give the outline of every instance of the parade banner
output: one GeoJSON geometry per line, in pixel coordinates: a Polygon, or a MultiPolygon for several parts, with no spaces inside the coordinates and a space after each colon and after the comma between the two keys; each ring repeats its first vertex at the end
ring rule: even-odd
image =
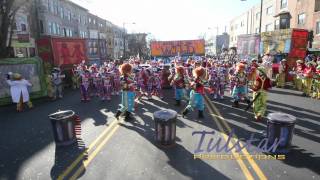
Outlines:
{"type": "Polygon", "coordinates": [[[259,52],[260,41],[260,37],[258,34],[255,34],[251,35],[242,35],[238,36],[237,41],[238,54],[240,55],[247,56],[256,56],[259,52]]]}
{"type": "Polygon", "coordinates": [[[62,65],[78,64],[79,63],[83,60],[87,60],[86,51],[85,40],[83,39],[55,38],[53,38],[52,41],[54,60],[54,64],[59,66],[62,65]]]}
{"type": "Polygon", "coordinates": [[[38,50],[38,54],[40,58],[46,62],[53,63],[53,55],[51,45],[51,40],[48,38],[40,38],[42,39],[38,39],[36,42],[38,50]]]}
{"type": "Polygon", "coordinates": [[[198,40],[194,40],[174,41],[155,41],[151,42],[151,55],[154,56],[162,56],[167,57],[181,55],[181,56],[186,55],[204,55],[205,53],[205,42],[202,38],[198,40]]]}
{"type": "Polygon", "coordinates": [[[29,81],[32,85],[32,87],[29,87],[29,92],[31,96],[31,98],[37,98],[46,96],[46,88],[43,69],[43,65],[42,61],[38,58],[10,58],[8,59],[1,59],[0,62],[0,105],[10,104],[12,101],[11,102],[10,88],[6,81],[6,76],[9,72],[21,74],[23,78],[29,81]]]}
{"type": "Polygon", "coordinates": [[[260,49],[262,54],[267,52],[274,53],[287,53],[288,57],[303,58],[306,56],[306,52],[308,41],[308,32],[307,30],[299,29],[282,29],[284,30],[280,30],[269,32],[263,32],[261,35],[261,49],[260,49]]]}
{"type": "Polygon", "coordinates": [[[274,53],[288,53],[290,52],[292,33],[292,29],[283,29],[285,30],[280,30],[268,32],[265,32],[261,33],[261,40],[262,54],[267,52],[274,53]]]}

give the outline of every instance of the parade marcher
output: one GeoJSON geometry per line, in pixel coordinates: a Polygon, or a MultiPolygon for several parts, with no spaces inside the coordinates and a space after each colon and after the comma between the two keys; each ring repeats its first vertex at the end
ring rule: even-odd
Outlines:
{"type": "Polygon", "coordinates": [[[284,60],[281,60],[279,67],[279,71],[276,77],[276,81],[277,87],[282,88],[285,86],[286,77],[286,73],[288,68],[287,64],[287,60],[286,59],[282,59],[284,60]]]}
{"type": "Polygon", "coordinates": [[[184,110],[182,114],[185,116],[187,115],[189,111],[193,111],[195,109],[199,110],[198,111],[198,116],[199,118],[203,118],[204,105],[204,101],[203,97],[205,88],[204,86],[205,82],[205,77],[206,73],[204,68],[200,67],[194,69],[193,73],[194,79],[190,86],[192,90],[191,89],[190,96],[190,100],[188,105],[184,110]]]}
{"type": "Polygon", "coordinates": [[[247,82],[247,76],[245,72],[245,66],[243,63],[239,63],[237,66],[237,68],[234,76],[235,84],[232,92],[232,96],[234,100],[234,102],[233,106],[235,107],[239,107],[239,101],[243,99],[248,103],[250,103],[250,101],[247,96],[248,91],[247,82]]]}
{"type": "Polygon", "coordinates": [[[113,95],[119,95],[121,90],[120,79],[121,73],[120,75],[119,67],[118,69],[117,65],[113,65],[112,71],[113,73],[113,95]]]}
{"type": "Polygon", "coordinates": [[[257,62],[257,59],[255,58],[254,57],[251,61],[251,63],[249,67],[248,80],[250,84],[251,82],[251,84],[255,81],[257,74],[257,69],[259,66],[257,62]]]}
{"type": "Polygon", "coordinates": [[[72,69],[72,78],[71,76],[72,82],[72,87],[75,91],[75,89],[79,89],[80,87],[80,75],[81,71],[80,66],[76,66],[76,64],[72,69]]]}
{"type": "Polygon", "coordinates": [[[227,73],[226,68],[222,65],[220,65],[219,69],[218,67],[217,78],[216,87],[214,97],[215,99],[220,98],[221,100],[224,99],[224,95],[225,87],[227,83],[227,73]]]}
{"type": "Polygon", "coordinates": [[[257,76],[253,86],[252,88],[253,92],[253,110],[255,117],[256,121],[261,121],[265,114],[267,107],[267,92],[271,87],[272,89],[271,81],[267,76],[265,69],[263,67],[259,67],[258,70],[258,76],[257,76]]]}
{"type": "Polygon", "coordinates": [[[102,77],[102,81],[103,85],[101,95],[101,100],[106,100],[110,101],[111,99],[112,87],[111,74],[107,72],[105,72],[102,77]]]}
{"type": "Polygon", "coordinates": [[[302,79],[303,89],[303,95],[306,96],[311,96],[312,81],[315,69],[314,67],[315,63],[313,61],[309,61],[308,63],[307,61],[307,66],[304,68],[303,73],[304,78],[302,79]]]}
{"type": "Polygon", "coordinates": [[[187,78],[185,77],[184,68],[185,67],[179,66],[177,68],[176,66],[175,76],[170,84],[175,86],[175,92],[176,106],[180,106],[182,98],[184,97],[184,90],[186,87],[187,82],[187,78]]]}
{"type": "Polygon", "coordinates": [[[87,68],[82,75],[81,73],[80,80],[80,89],[81,97],[81,101],[90,101],[90,72],[87,68]]]}
{"type": "Polygon", "coordinates": [[[147,68],[145,71],[146,77],[147,78],[146,83],[146,88],[147,96],[148,100],[151,100],[152,98],[153,87],[153,83],[154,77],[153,72],[151,68],[147,68]]]}
{"type": "Polygon", "coordinates": [[[98,72],[99,74],[97,67],[96,63],[95,65],[94,63],[90,68],[91,72],[90,77],[90,94],[91,98],[93,96],[99,96],[99,91],[98,72]]]}
{"type": "Polygon", "coordinates": [[[131,116],[131,112],[132,114],[134,110],[135,98],[135,94],[134,89],[135,91],[134,85],[134,81],[131,76],[132,71],[132,67],[130,64],[126,63],[124,64],[122,64],[120,68],[121,78],[121,82],[120,82],[122,90],[122,100],[119,108],[115,116],[118,120],[120,116],[120,115],[124,113],[125,117],[125,121],[129,121],[132,117],[131,116]]]}
{"type": "Polygon", "coordinates": [[[294,71],[295,77],[295,85],[298,91],[302,91],[302,81],[304,77],[303,73],[304,74],[305,65],[302,60],[297,60],[296,63],[297,63],[295,69],[294,68],[295,73],[294,71]]]}
{"type": "Polygon", "coordinates": [[[209,87],[211,90],[211,94],[215,96],[214,98],[216,98],[217,85],[216,84],[218,80],[217,81],[218,77],[218,74],[216,68],[217,67],[211,66],[212,67],[208,69],[208,77],[209,75],[208,80],[209,87]]]}
{"type": "Polygon", "coordinates": [[[320,99],[320,64],[319,64],[316,69],[315,76],[314,74],[313,87],[313,97],[319,99],[320,99]]]}
{"type": "Polygon", "coordinates": [[[267,75],[271,80],[273,76],[272,63],[273,65],[273,57],[269,54],[271,53],[267,53],[262,59],[263,61],[261,66],[263,66],[265,68],[267,75]]]}
{"type": "Polygon", "coordinates": [[[63,90],[63,80],[65,77],[65,75],[63,74],[61,74],[61,72],[60,68],[54,68],[52,71],[51,76],[51,80],[53,88],[53,99],[54,101],[57,97],[62,98],[63,96],[62,92],[63,90]]]}
{"type": "Polygon", "coordinates": [[[8,73],[7,76],[7,82],[10,87],[10,91],[12,99],[13,102],[17,104],[16,110],[20,113],[23,109],[23,104],[26,103],[27,103],[28,107],[31,108],[33,107],[32,103],[30,99],[28,90],[28,86],[32,86],[32,84],[28,81],[24,79],[23,79],[21,75],[17,73],[11,74],[13,73],[8,73]]]}
{"type": "Polygon", "coordinates": [[[234,75],[235,75],[236,70],[235,63],[233,66],[232,64],[230,68],[229,66],[228,72],[228,76],[230,89],[230,94],[232,94],[233,89],[235,85],[236,79],[234,75]]]}
{"type": "Polygon", "coordinates": [[[161,78],[161,74],[159,72],[155,72],[154,74],[153,85],[153,95],[157,96],[161,99],[164,99],[163,92],[162,94],[161,78]]]}

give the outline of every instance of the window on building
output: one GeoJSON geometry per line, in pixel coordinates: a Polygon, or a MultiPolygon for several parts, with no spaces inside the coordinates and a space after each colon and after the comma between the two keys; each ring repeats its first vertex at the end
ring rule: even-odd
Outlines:
{"type": "Polygon", "coordinates": [[[63,28],[63,36],[66,37],[67,35],[67,33],[66,28],[63,28]]]}
{"type": "Polygon", "coordinates": [[[40,33],[44,33],[44,28],[43,21],[41,20],[39,21],[40,29],[40,33]]]}
{"type": "Polygon", "coordinates": [[[259,32],[259,27],[257,28],[255,28],[255,33],[258,34],[259,32]]]}
{"type": "Polygon", "coordinates": [[[281,0],[281,6],[280,4],[281,9],[286,8],[287,8],[288,0],[281,0]]]}
{"type": "Polygon", "coordinates": [[[54,1],[54,14],[57,15],[59,14],[59,9],[58,2],[56,1],[54,1]]]}
{"type": "Polygon", "coordinates": [[[272,31],[273,30],[272,27],[272,23],[268,24],[266,26],[266,32],[272,31]]]}
{"type": "Polygon", "coordinates": [[[305,24],[305,13],[302,13],[298,15],[298,25],[302,25],[305,24]]]}
{"type": "Polygon", "coordinates": [[[57,35],[60,35],[61,34],[60,29],[61,28],[59,24],[56,25],[57,30],[55,31],[57,31],[57,35]]]}
{"type": "Polygon", "coordinates": [[[316,23],[316,34],[320,34],[320,21],[319,21],[317,22],[316,23]]]}
{"type": "Polygon", "coordinates": [[[92,21],[92,20],[89,16],[89,20],[88,18],[89,22],[90,25],[92,21]]]}
{"type": "Polygon", "coordinates": [[[93,20],[93,24],[95,25],[96,24],[96,20],[94,18],[93,20]]]}
{"type": "Polygon", "coordinates": [[[71,21],[72,15],[71,11],[68,11],[68,20],[71,21]]]}
{"type": "Polygon", "coordinates": [[[55,34],[53,35],[57,34],[56,27],[56,23],[52,23],[52,34],[55,34]]]}
{"type": "Polygon", "coordinates": [[[63,20],[64,16],[64,11],[63,7],[60,7],[60,18],[62,18],[63,20]]]}
{"type": "Polygon", "coordinates": [[[280,21],[280,29],[286,29],[290,28],[290,19],[288,18],[281,18],[280,21]]]}
{"type": "Polygon", "coordinates": [[[83,24],[86,25],[87,23],[87,21],[86,16],[83,16],[83,24]]]}
{"type": "Polygon", "coordinates": [[[315,12],[316,12],[320,11],[320,0],[315,0],[315,12]]]}
{"type": "Polygon", "coordinates": [[[273,13],[273,6],[269,6],[266,11],[267,16],[268,15],[272,15],[273,13]]]}
{"type": "Polygon", "coordinates": [[[274,29],[276,30],[280,29],[280,20],[278,19],[276,20],[275,21],[275,25],[274,29]]]}
{"type": "Polygon", "coordinates": [[[260,18],[260,12],[257,12],[256,15],[256,20],[259,20],[260,18]]]}
{"type": "Polygon", "coordinates": [[[21,31],[23,31],[23,32],[27,31],[27,29],[26,24],[21,23],[23,24],[19,25],[21,26],[21,31]]]}
{"type": "Polygon", "coordinates": [[[48,8],[51,13],[54,13],[54,1],[52,0],[48,0],[48,8]]]}
{"type": "Polygon", "coordinates": [[[48,22],[48,34],[52,34],[52,23],[50,22],[48,22]]]}
{"type": "Polygon", "coordinates": [[[244,25],[243,21],[242,20],[240,26],[243,27],[244,25]]]}

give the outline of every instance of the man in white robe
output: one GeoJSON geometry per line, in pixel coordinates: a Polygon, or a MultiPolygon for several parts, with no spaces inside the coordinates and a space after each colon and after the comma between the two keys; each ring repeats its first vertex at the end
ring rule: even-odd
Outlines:
{"type": "Polygon", "coordinates": [[[7,77],[7,83],[9,83],[12,100],[15,103],[17,103],[17,111],[20,112],[23,110],[23,104],[26,103],[27,103],[28,107],[31,108],[33,107],[32,103],[30,100],[28,89],[27,87],[32,85],[30,82],[22,78],[22,77],[20,74],[16,73],[15,74],[9,73],[7,77]]]}

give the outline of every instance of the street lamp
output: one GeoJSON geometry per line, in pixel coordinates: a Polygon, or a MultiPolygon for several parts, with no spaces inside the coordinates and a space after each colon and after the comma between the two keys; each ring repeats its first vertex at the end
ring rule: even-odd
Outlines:
{"type": "MultiPolygon", "coordinates": [[[[261,34],[262,30],[262,20],[263,6],[263,0],[261,0],[260,9],[260,16],[259,29],[259,34],[261,34]]],[[[247,1],[245,0],[240,0],[243,1],[247,1]]]]}
{"type": "Polygon", "coordinates": [[[123,58],[126,58],[126,47],[125,38],[126,34],[125,25],[128,24],[137,24],[135,22],[129,23],[124,22],[123,25],[123,47],[124,45],[123,54],[123,58]]]}

